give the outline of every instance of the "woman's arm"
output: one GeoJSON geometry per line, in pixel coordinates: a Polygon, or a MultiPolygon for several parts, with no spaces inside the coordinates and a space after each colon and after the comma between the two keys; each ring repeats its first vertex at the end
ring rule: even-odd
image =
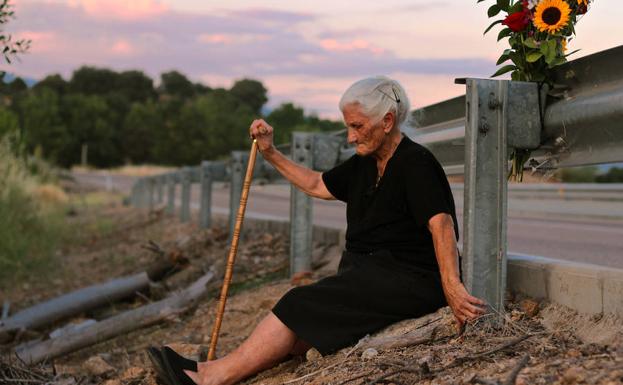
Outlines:
{"type": "Polygon", "coordinates": [[[257,140],[258,148],[265,160],[272,164],[288,181],[307,194],[313,197],[329,200],[335,199],[326,187],[322,179],[322,173],[310,169],[297,164],[288,158],[275,148],[273,141],[273,128],[262,119],[258,119],[253,121],[250,127],[250,135],[257,140]]]}
{"type": "Polygon", "coordinates": [[[447,301],[461,327],[466,321],[477,317],[485,312],[486,303],[479,299],[470,295],[465,288],[460,279],[458,263],[457,246],[452,216],[445,213],[441,213],[432,217],[428,223],[428,228],[432,235],[436,257],[439,265],[444,293],[447,301]]]}

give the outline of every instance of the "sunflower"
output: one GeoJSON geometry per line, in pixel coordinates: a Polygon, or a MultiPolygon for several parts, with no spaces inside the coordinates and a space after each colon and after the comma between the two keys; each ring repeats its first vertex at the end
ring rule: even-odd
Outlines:
{"type": "Polygon", "coordinates": [[[566,39],[562,39],[561,44],[561,48],[563,53],[566,52],[567,48],[567,41],[566,39]]]}
{"type": "Polygon", "coordinates": [[[571,10],[566,1],[562,0],[543,0],[537,5],[534,17],[534,24],[537,29],[542,32],[547,32],[551,34],[558,32],[568,24],[571,10]]]}
{"type": "Polygon", "coordinates": [[[577,0],[577,1],[579,5],[583,5],[588,6],[588,4],[589,0],[577,0]]]}

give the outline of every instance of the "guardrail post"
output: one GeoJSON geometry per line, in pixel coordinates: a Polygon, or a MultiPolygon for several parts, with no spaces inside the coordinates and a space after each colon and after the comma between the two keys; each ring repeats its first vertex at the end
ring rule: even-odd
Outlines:
{"type": "Polygon", "coordinates": [[[153,210],[154,206],[155,190],[155,178],[153,177],[149,177],[146,179],[147,189],[147,206],[150,211],[153,210]]]}
{"type": "Polygon", "coordinates": [[[157,196],[156,201],[159,205],[163,202],[164,190],[164,179],[162,175],[159,175],[155,177],[156,185],[157,196]]]}
{"type": "Polygon", "coordinates": [[[176,182],[177,178],[175,173],[170,173],[166,175],[167,185],[167,205],[166,212],[169,214],[174,214],[175,208],[175,202],[176,182]]]}
{"type": "Polygon", "coordinates": [[[137,182],[135,181],[132,186],[131,188],[130,197],[130,205],[134,207],[137,207],[137,182]]]}
{"type": "Polygon", "coordinates": [[[477,79],[466,79],[465,177],[462,274],[464,282],[468,290],[475,296],[483,299],[496,311],[503,312],[507,265],[507,198],[508,146],[523,148],[538,146],[540,131],[538,92],[536,84],[503,80],[477,79]]]}
{"type": "Polygon", "coordinates": [[[230,192],[229,229],[230,238],[232,237],[235,225],[236,216],[240,202],[245,173],[248,160],[248,153],[241,151],[233,151],[231,158],[231,169],[230,192]]]}
{"type": "MultiPolygon", "coordinates": [[[[313,227],[312,208],[312,198],[292,185],[291,189],[290,208],[290,276],[298,273],[311,271],[312,231],[313,227]]],[[[306,167],[313,168],[313,153],[314,133],[294,132],[292,135],[292,150],[291,155],[293,161],[306,167]]]]}
{"type": "Polygon", "coordinates": [[[207,161],[202,161],[200,169],[201,198],[200,205],[200,228],[209,228],[211,224],[211,205],[212,183],[211,162],[207,161]]]}
{"type": "Polygon", "coordinates": [[[181,199],[180,222],[188,222],[190,219],[191,179],[192,175],[191,176],[192,170],[188,167],[184,167],[181,172],[181,199]]]}
{"type": "Polygon", "coordinates": [[[138,198],[139,196],[138,203],[139,201],[138,207],[141,208],[146,208],[147,206],[147,193],[148,191],[146,187],[146,183],[147,183],[145,178],[143,178],[139,180],[138,185],[138,198]]]}

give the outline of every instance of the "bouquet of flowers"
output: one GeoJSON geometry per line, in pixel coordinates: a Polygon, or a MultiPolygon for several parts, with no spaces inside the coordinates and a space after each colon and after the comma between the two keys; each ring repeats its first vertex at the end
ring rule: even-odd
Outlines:
{"type": "MultiPolygon", "coordinates": [[[[567,57],[577,51],[566,53],[568,44],[575,34],[575,25],[588,10],[591,0],[498,0],[488,8],[488,17],[493,18],[503,12],[507,14],[504,18],[496,20],[485,30],[484,35],[498,24],[505,26],[498,34],[498,41],[507,37],[511,48],[505,49],[495,65],[501,65],[510,61],[512,64],[505,64],[491,76],[495,77],[510,72],[512,80],[537,82],[540,90],[544,84],[554,87],[550,71],[555,67],[567,62],[567,57]]],[[[530,150],[516,149],[511,153],[512,166],[508,177],[521,181],[523,174],[523,165],[529,158],[530,150]]],[[[485,1],[478,0],[477,3],[485,1]]]]}

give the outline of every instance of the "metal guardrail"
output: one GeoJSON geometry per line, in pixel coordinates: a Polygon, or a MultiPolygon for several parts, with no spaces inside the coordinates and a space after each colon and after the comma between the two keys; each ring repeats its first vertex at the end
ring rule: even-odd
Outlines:
{"type": "MultiPolygon", "coordinates": [[[[623,45],[576,60],[556,68],[556,84],[548,96],[533,83],[485,79],[457,79],[457,83],[466,85],[466,94],[413,111],[414,124],[404,133],[412,139],[428,147],[444,167],[447,174],[464,174],[463,279],[471,293],[484,299],[495,308],[502,310],[506,278],[506,219],[508,190],[507,175],[509,148],[532,149],[539,169],[623,161],[623,67],[615,63],[623,63],[623,45]]],[[[132,203],[139,207],[153,207],[155,199],[162,203],[165,186],[167,190],[167,211],[173,214],[175,207],[175,184],[181,184],[181,221],[190,219],[190,183],[201,183],[200,223],[204,227],[210,227],[211,184],[215,181],[230,181],[230,223],[232,227],[241,191],[247,152],[234,151],[229,161],[204,161],[199,167],[187,167],[178,172],[140,179],[132,189],[132,203]]],[[[346,144],[345,130],[331,134],[307,133],[294,133],[291,143],[280,147],[297,162],[320,171],[328,170],[355,153],[346,144]]],[[[290,265],[292,274],[311,269],[312,200],[294,187],[291,192],[290,265]]],[[[562,192],[578,197],[595,192],[595,186],[540,185],[538,193],[551,195],[562,192]]],[[[256,165],[254,177],[274,182],[280,175],[260,157],[256,165]]],[[[600,193],[613,199],[620,195],[622,186],[599,186],[600,193]]],[[[534,187],[512,185],[513,194],[535,194],[534,187]]]]}

